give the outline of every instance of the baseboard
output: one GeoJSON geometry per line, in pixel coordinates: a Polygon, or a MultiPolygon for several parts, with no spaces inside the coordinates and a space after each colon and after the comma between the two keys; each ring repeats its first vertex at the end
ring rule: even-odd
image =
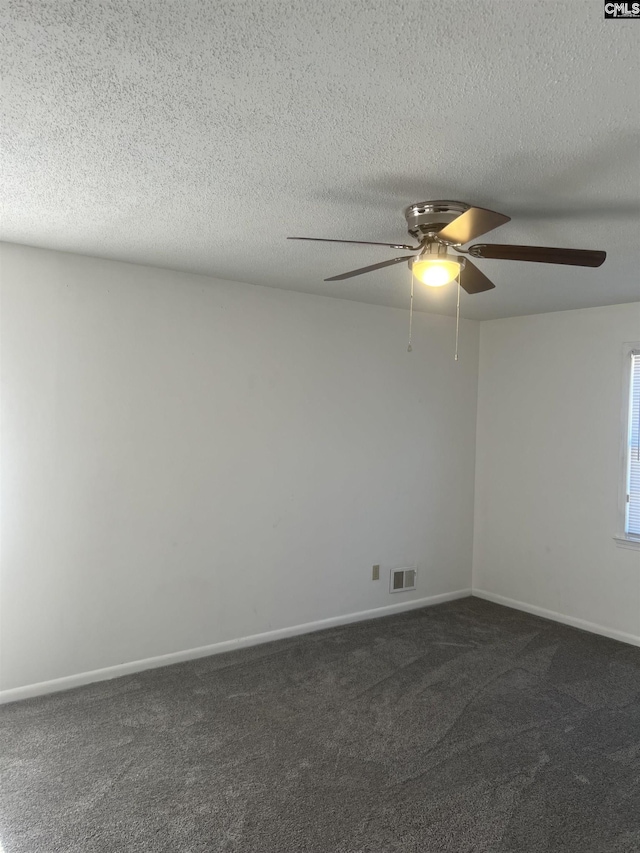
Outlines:
{"type": "Polygon", "coordinates": [[[469,588],[452,592],[388,605],[377,608],[324,619],[240,638],[109,667],[6,690],[0,692],[0,705],[69,689],[88,684],[195,659],[334,627],[421,608],[470,596],[472,592],[469,588]]]}
{"type": "Polygon", "coordinates": [[[640,647],[640,636],[620,631],[581,619],[562,614],[523,602],[515,600],[479,589],[472,589],[472,595],[476,597],[519,610],[573,627],[640,647]]]}

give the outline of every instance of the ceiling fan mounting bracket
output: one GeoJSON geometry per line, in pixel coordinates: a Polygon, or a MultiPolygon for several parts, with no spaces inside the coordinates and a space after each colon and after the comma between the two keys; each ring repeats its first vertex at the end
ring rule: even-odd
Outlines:
{"type": "Polygon", "coordinates": [[[409,234],[417,240],[422,243],[425,238],[435,238],[444,227],[470,208],[469,204],[460,201],[442,200],[413,203],[407,207],[404,212],[409,234]]]}

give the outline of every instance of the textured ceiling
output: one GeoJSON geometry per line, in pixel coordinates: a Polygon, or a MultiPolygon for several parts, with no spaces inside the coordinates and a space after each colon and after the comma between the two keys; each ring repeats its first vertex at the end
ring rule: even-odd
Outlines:
{"type": "MultiPolygon", "coordinates": [[[[639,300],[640,152],[640,23],[621,20],[603,21],[603,1],[436,0],[317,0],[313,2],[171,2],[128,0],[5,0],[3,5],[2,240],[205,273],[222,278],[396,306],[408,305],[408,271],[404,266],[343,282],[323,283],[322,278],[396,255],[392,249],[285,242],[287,234],[406,242],[402,210],[410,202],[448,197],[498,209],[514,219],[485,240],[604,249],[610,254],[602,269],[577,269],[499,261],[478,261],[498,289],[463,299],[464,316],[484,318],[639,300]]],[[[454,311],[454,286],[439,290],[418,289],[417,304],[422,310],[454,311]]]]}

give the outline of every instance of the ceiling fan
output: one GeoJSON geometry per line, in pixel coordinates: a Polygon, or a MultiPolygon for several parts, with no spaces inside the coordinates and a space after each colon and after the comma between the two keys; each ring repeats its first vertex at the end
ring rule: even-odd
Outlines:
{"type": "Polygon", "coordinates": [[[496,244],[477,243],[465,249],[460,247],[509,221],[510,217],[497,212],[462,202],[445,200],[415,203],[406,208],[404,213],[409,233],[419,245],[415,246],[402,244],[306,237],[289,237],[288,239],[384,246],[413,252],[413,255],[405,255],[330,277],[324,281],[339,281],[407,261],[415,278],[430,286],[439,287],[458,279],[459,286],[471,295],[496,287],[469,258],[485,258],[590,267],[600,267],[607,256],[604,251],[496,244]]]}

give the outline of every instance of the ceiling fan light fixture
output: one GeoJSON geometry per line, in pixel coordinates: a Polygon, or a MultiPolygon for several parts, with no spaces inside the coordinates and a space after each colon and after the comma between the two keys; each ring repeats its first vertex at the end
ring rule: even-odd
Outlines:
{"type": "Polygon", "coordinates": [[[418,280],[431,287],[441,287],[455,280],[459,274],[461,266],[458,261],[440,257],[427,258],[421,257],[413,262],[412,266],[413,274],[418,280]]]}
{"type": "Polygon", "coordinates": [[[472,206],[465,202],[440,200],[415,203],[405,209],[405,218],[409,232],[418,245],[306,237],[292,237],[288,239],[385,246],[415,252],[414,256],[403,255],[326,278],[327,282],[340,281],[407,262],[412,271],[412,296],[414,277],[430,287],[441,287],[457,279],[459,287],[470,295],[492,290],[495,286],[469,258],[484,258],[586,267],[600,267],[606,258],[606,252],[598,250],[587,250],[547,247],[476,243],[465,250],[461,247],[508,222],[510,217],[489,209],[472,206]],[[453,253],[460,251],[465,257],[453,253]]]}

